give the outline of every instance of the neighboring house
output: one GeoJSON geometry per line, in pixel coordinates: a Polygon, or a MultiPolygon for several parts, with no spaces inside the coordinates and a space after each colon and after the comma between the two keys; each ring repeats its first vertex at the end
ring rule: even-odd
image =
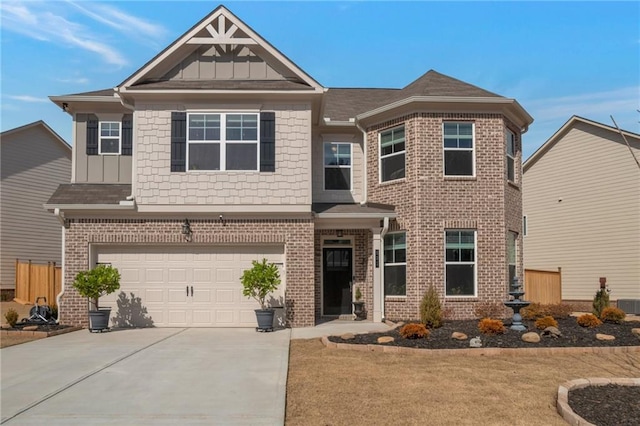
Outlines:
{"type": "Polygon", "coordinates": [[[640,168],[635,159],[640,160],[640,134],[623,131],[630,147],[616,128],[579,117],[573,116],[523,164],[523,206],[526,223],[524,242],[526,269],[555,270],[561,266],[562,280],[562,300],[570,302],[591,301],[599,287],[599,277],[606,277],[611,299],[640,299],[640,168]]]}
{"type": "Polygon", "coordinates": [[[71,147],[42,120],[3,132],[0,136],[0,172],[1,178],[0,193],[0,288],[4,291],[15,290],[15,267],[17,258],[26,261],[31,260],[35,263],[61,262],[61,226],[57,219],[45,210],[43,206],[61,183],[68,183],[71,176],[71,147]]]}
{"type": "MultiPolygon", "coordinates": [[[[65,218],[66,284],[61,310],[64,322],[86,324],[86,302],[69,286],[77,272],[99,263],[111,263],[122,271],[124,293],[138,297],[156,326],[255,326],[254,302],[242,297],[239,277],[253,259],[265,258],[280,265],[284,281],[274,303],[284,307],[285,322],[292,327],[312,326],[322,317],[352,317],[352,298],[356,286],[362,290],[369,320],[419,318],[419,302],[429,285],[434,285],[454,317],[470,317],[477,303],[505,301],[509,277],[521,272],[521,135],[533,120],[514,99],[505,98],[431,70],[403,89],[347,89],[325,88],[221,5],[114,89],[50,98],[74,117],[74,172],[71,184],[62,185],[47,204],[65,218]]],[[[115,307],[115,296],[105,299],[115,307]]]]}

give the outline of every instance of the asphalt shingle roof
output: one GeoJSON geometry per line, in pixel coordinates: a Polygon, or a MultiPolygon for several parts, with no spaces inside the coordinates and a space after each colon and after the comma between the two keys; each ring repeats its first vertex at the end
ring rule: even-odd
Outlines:
{"type": "Polygon", "coordinates": [[[131,184],[61,184],[56,190],[47,203],[53,205],[68,205],[91,204],[117,204],[131,194],[131,184]]]}

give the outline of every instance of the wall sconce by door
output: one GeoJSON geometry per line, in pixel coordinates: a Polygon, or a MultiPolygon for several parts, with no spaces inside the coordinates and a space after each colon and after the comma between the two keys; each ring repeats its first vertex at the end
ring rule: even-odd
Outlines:
{"type": "Polygon", "coordinates": [[[184,237],[184,241],[191,242],[192,240],[192,231],[190,225],[189,219],[185,219],[183,223],[182,224],[182,230],[181,232],[184,237]]]}
{"type": "Polygon", "coordinates": [[[343,231],[341,230],[337,230],[336,235],[339,238],[343,237],[343,231]]]}

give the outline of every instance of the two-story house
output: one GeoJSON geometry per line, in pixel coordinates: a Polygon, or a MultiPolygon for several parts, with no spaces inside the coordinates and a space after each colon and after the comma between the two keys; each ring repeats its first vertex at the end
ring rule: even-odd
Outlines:
{"type": "MultiPolygon", "coordinates": [[[[254,259],[266,258],[280,266],[283,282],[272,302],[281,309],[281,320],[294,327],[312,326],[322,317],[352,317],[352,301],[356,287],[362,291],[369,320],[419,318],[419,302],[429,285],[435,285],[454,318],[469,318],[479,302],[502,302],[507,298],[508,280],[521,271],[521,136],[533,119],[517,102],[430,70],[403,89],[326,89],[222,5],[113,89],[50,98],[74,118],[73,182],[59,187],[46,206],[65,223],[65,287],[59,302],[63,323],[86,324],[86,303],[70,285],[76,273],[99,263],[112,263],[122,274],[122,291],[138,299],[156,326],[255,326],[254,302],[242,297],[239,277],[254,259]]],[[[117,308],[115,295],[106,301],[117,308]]]]}

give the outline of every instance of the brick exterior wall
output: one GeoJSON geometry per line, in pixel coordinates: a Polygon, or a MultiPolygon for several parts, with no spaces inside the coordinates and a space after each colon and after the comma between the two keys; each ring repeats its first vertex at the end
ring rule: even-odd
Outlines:
{"type": "Polygon", "coordinates": [[[285,299],[288,326],[297,327],[311,326],[315,324],[314,271],[314,227],[311,219],[285,219],[241,220],[227,219],[224,224],[218,220],[190,220],[193,237],[192,242],[185,243],[181,234],[182,220],[164,219],[71,219],[69,226],[66,230],[64,292],[60,308],[61,324],[88,326],[87,300],[78,295],[72,285],[75,275],[80,271],[91,267],[90,250],[91,244],[136,245],[164,245],[168,246],[213,244],[255,244],[276,243],[285,245],[285,256],[287,280],[285,299]]]}
{"type": "MultiPolygon", "coordinates": [[[[506,125],[517,131],[501,114],[414,113],[367,128],[369,201],[395,205],[398,218],[390,230],[407,230],[407,256],[406,297],[387,297],[385,304],[385,317],[389,319],[418,319],[420,300],[429,286],[433,285],[441,295],[443,304],[452,318],[461,319],[474,318],[474,307],[481,302],[504,302],[508,296],[507,233],[510,229],[520,233],[522,216],[521,197],[519,186],[521,174],[521,143],[520,132],[516,131],[518,155],[516,159],[517,185],[508,184],[506,178],[506,149],[504,133],[506,125]],[[446,229],[473,229],[477,231],[477,297],[445,298],[444,234],[446,229]],[[443,177],[443,144],[442,127],[444,121],[463,121],[475,123],[475,177],[443,177]],[[379,183],[379,131],[405,124],[405,178],[391,182],[379,183]]],[[[521,277],[522,271],[522,238],[519,238],[517,267],[521,277]]]]}

